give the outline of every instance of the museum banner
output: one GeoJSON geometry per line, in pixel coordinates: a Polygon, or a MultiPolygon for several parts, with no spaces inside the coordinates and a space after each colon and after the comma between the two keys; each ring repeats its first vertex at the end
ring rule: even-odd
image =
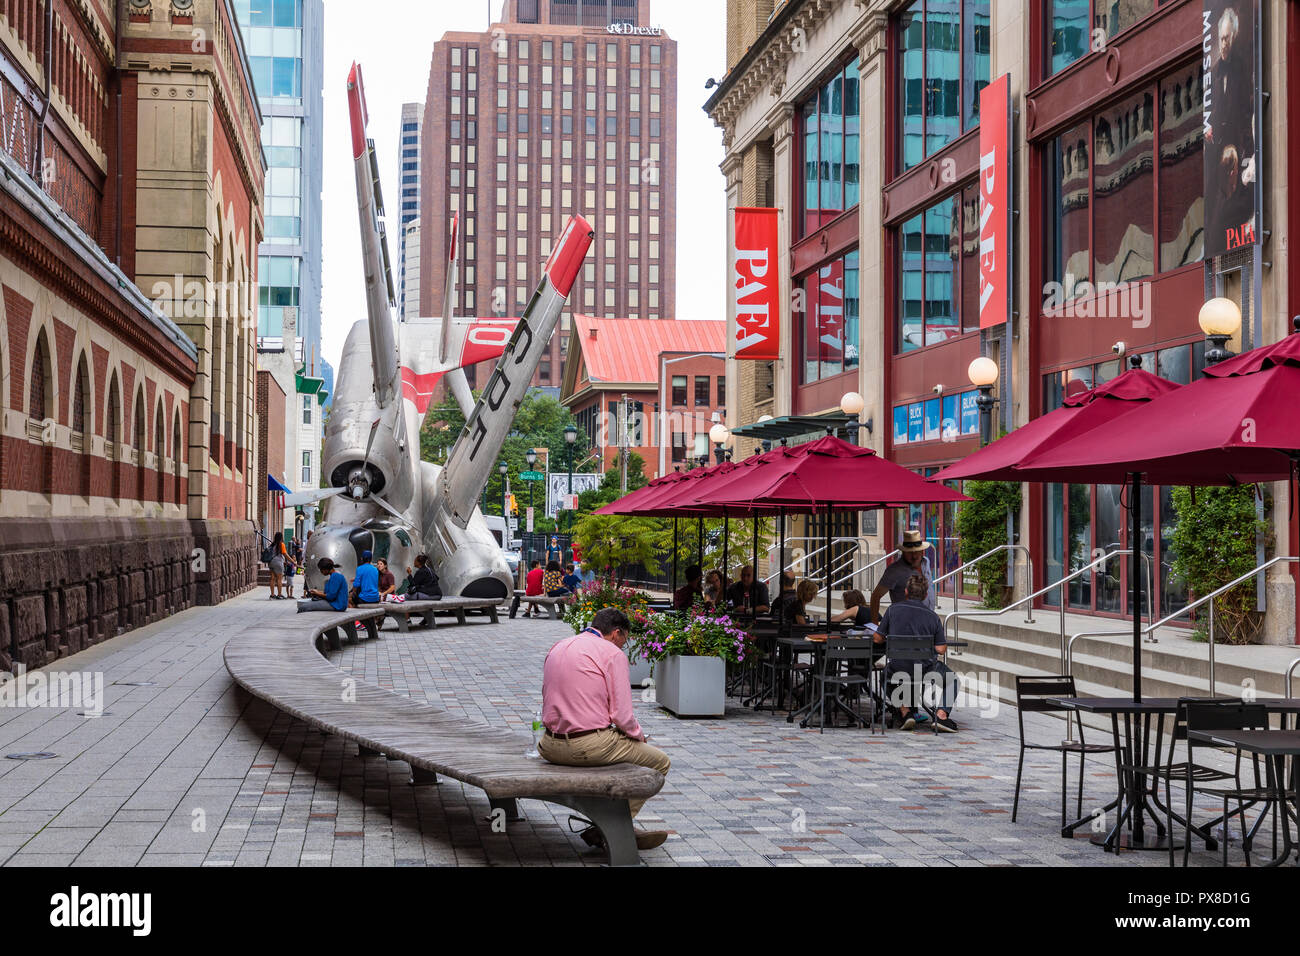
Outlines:
{"type": "Polygon", "coordinates": [[[737,207],[735,211],[733,248],[735,309],[736,321],[734,332],[735,358],[739,360],[774,360],[779,357],[780,341],[780,302],[778,256],[778,209],[770,208],[737,207]]]}

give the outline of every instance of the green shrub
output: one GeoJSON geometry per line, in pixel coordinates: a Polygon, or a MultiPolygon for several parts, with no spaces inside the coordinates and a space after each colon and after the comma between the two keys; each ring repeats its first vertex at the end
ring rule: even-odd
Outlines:
{"type": "MultiPolygon", "coordinates": [[[[1018,509],[1021,502],[1021,487],[1019,483],[995,481],[966,481],[962,491],[974,500],[958,504],[957,531],[960,537],[960,558],[963,563],[971,561],[1007,542],[1007,514],[1018,509]]],[[[998,610],[1007,603],[1005,588],[1009,551],[1005,550],[986,559],[976,566],[981,606],[998,610]]]]}
{"type": "MultiPolygon", "coordinates": [[[[1256,567],[1257,546],[1262,538],[1265,548],[1273,543],[1268,524],[1257,517],[1255,486],[1192,488],[1179,487],[1172,489],[1172,501],[1178,518],[1171,537],[1173,572],[1185,581],[1192,597],[1206,595],[1256,567]]],[[[1216,643],[1246,644],[1254,641],[1262,624],[1262,616],[1256,609],[1257,600],[1255,579],[1251,578],[1214,600],[1216,643]]]]}

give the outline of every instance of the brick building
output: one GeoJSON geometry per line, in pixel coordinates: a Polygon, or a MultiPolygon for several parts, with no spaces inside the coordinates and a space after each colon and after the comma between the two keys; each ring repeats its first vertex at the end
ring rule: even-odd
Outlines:
{"type": "Polygon", "coordinates": [[[646,319],[604,319],[575,314],[572,351],[561,390],[561,402],[571,409],[591,448],[599,450],[603,470],[619,467],[620,425],[627,430],[626,448],[644,458],[646,477],[655,478],[704,455],[712,462],[715,449],[708,444],[708,433],[713,423],[725,420],[725,323],[721,321],[657,321],[646,319]]]}
{"type": "MultiPolygon", "coordinates": [[[[434,45],[421,134],[420,233],[420,295],[426,312],[442,300],[450,216],[460,213],[463,271],[455,309],[460,315],[505,316],[521,314],[538,281],[552,241],[570,213],[583,213],[596,229],[596,240],[569,300],[572,310],[592,315],[661,318],[675,315],[676,154],[677,44],[650,23],[650,0],[504,0],[500,22],[484,33],[451,32],[434,45]]],[[[559,386],[572,327],[572,312],[566,312],[533,381],[536,386],[559,386]]]]}
{"type": "Polygon", "coordinates": [[[256,374],[256,422],[258,451],[256,480],[256,519],[260,527],[267,529],[272,537],[276,531],[284,529],[284,511],[278,494],[272,491],[268,477],[274,477],[277,482],[283,482],[286,474],[285,447],[284,439],[288,398],[283,388],[271,371],[260,368],[256,374]]]}
{"type": "Polygon", "coordinates": [[[31,667],[196,603],[215,603],[253,583],[256,557],[252,524],[253,300],[263,172],[258,115],[244,54],[227,0],[151,3],[134,0],[5,0],[0,5],[0,143],[0,288],[0,665],[13,656],[31,667]]]}

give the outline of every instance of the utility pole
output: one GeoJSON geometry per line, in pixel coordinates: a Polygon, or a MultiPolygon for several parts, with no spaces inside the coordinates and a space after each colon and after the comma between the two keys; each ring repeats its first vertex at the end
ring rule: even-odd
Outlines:
{"type": "Polygon", "coordinates": [[[621,494],[625,495],[627,491],[628,438],[628,394],[623,392],[620,410],[620,444],[621,494]]]}

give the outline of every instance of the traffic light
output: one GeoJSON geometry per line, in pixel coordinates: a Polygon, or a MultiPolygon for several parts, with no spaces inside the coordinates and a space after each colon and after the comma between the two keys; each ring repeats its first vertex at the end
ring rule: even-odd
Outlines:
{"type": "Polygon", "coordinates": [[[518,506],[515,494],[508,494],[508,500],[509,512],[514,515],[519,515],[518,506]]]}

